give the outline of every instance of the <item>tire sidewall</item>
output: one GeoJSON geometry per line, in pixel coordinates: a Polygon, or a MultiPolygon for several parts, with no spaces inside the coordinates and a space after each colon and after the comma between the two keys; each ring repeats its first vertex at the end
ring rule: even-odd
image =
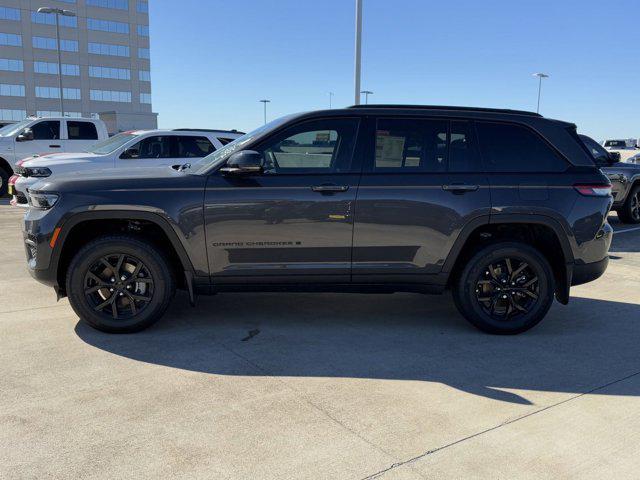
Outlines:
{"type": "Polygon", "coordinates": [[[471,258],[460,277],[457,288],[458,292],[456,304],[466,318],[478,328],[486,332],[500,334],[515,334],[523,332],[533,327],[543,319],[552,304],[554,296],[554,279],[552,270],[545,258],[536,250],[524,244],[510,243],[501,243],[486,247],[471,258]],[[538,278],[539,296],[531,311],[525,314],[506,321],[496,319],[485,313],[476,298],[476,282],[488,265],[507,257],[527,262],[538,278]]]}
{"type": "Polygon", "coordinates": [[[139,331],[154,323],[165,310],[173,293],[170,270],[156,249],[149,244],[128,238],[109,237],[92,242],[79,251],[70,264],[66,281],[67,294],[72,307],[80,318],[95,328],[112,333],[125,333],[139,331]],[[129,319],[115,320],[95,311],[84,295],[84,279],[89,268],[103,256],[123,254],[135,257],[142,261],[153,279],[154,287],[151,301],[142,312],[129,319]]]}
{"type": "Polygon", "coordinates": [[[640,223],[640,220],[634,219],[631,211],[633,196],[640,194],[640,185],[634,185],[630,190],[628,196],[622,209],[618,211],[619,218],[625,223],[632,224],[636,224],[640,223]]]}

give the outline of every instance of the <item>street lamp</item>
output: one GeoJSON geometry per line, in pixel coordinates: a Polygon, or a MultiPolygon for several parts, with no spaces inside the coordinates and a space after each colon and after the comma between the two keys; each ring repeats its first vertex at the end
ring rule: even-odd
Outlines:
{"type": "Polygon", "coordinates": [[[332,98],[334,94],[333,92],[328,92],[329,98],[329,109],[333,108],[332,107],[332,98]]]}
{"type": "Polygon", "coordinates": [[[542,79],[545,78],[549,78],[549,75],[542,73],[536,73],[532,75],[539,78],[538,98],[537,103],[537,113],[539,113],[540,103],[541,93],[541,89],[542,79]]]}
{"type": "Polygon", "coordinates": [[[364,90],[359,93],[366,95],[365,96],[365,104],[368,104],[368,96],[373,94],[375,92],[367,90],[364,90]]]}
{"type": "Polygon", "coordinates": [[[271,103],[269,99],[261,99],[263,100],[259,100],[259,102],[263,103],[264,107],[264,122],[266,125],[267,121],[267,103],[271,103]]]}
{"type": "Polygon", "coordinates": [[[59,89],[60,97],[60,103],[61,115],[64,116],[63,90],[62,83],[62,75],[61,52],[60,40],[59,25],[59,16],[75,17],[76,13],[72,11],[64,9],[44,7],[40,7],[37,11],[38,13],[51,14],[55,14],[56,36],[58,68],[59,89]]]}
{"type": "Polygon", "coordinates": [[[356,22],[355,29],[355,56],[354,69],[355,105],[360,105],[361,73],[361,48],[362,26],[362,0],[356,0],[356,9],[355,18],[356,22]]]}

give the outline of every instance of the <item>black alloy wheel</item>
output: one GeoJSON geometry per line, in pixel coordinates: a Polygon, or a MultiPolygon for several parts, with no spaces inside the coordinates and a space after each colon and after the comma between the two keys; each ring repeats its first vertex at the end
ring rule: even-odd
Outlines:
{"type": "Polygon", "coordinates": [[[92,305],[96,312],[100,312],[115,319],[130,319],[147,308],[153,297],[154,282],[149,270],[140,259],[123,253],[102,257],[90,266],[85,276],[84,285],[84,293],[89,305],[92,305]]]}
{"type": "Polygon", "coordinates": [[[617,210],[619,218],[623,223],[634,224],[640,223],[640,184],[632,186],[632,187],[623,206],[617,210]]]}
{"type": "Polygon", "coordinates": [[[67,270],[65,285],[70,304],[82,321],[99,330],[112,333],[129,333],[139,331],[153,324],[164,314],[175,292],[174,272],[167,260],[168,256],[164,250],[147,239],[121,234],[101,236],[89,242],[76,253],[67,270]]]}
{"type": "Polygon", "coordinates": [[[517,316],[526,314],[532,310],[539,298],[538,287],[538,277],[527,262],[519,259],[506,257],[500,260],[489,263],[476,281],[476,299],[483,311],[488,315],[499,320],[508,321],[517,316]]]}
{"type": "Polygon", "coordinates": [[[481,330],[493,334],[517,334],[530,329],[542,320],[551,306],[555,293],[555,278],[549,262],[540,251],[527,244],[515,241],[504,241],[489,244],[478,251],[466,261],[453,284],[453,298],[457,308],[468,321],[481,330]]]}

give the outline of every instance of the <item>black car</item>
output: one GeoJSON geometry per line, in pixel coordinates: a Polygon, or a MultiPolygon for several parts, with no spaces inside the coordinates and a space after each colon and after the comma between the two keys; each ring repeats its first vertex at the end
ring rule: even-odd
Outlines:
{"type": "Polygon", "coordinates": [[[618,217],[623,223],[636,224],[640,223],[640,165],[635,163],[628,163],[620,162],[620,154],[617,152],[612,152],[608,151],[590,137],[581,134],[580,137],[594,158],[595,163],[602,168],[603,172],[607,175],[612,184],[612,194],[614,199],[614,203],[612,209],[618,213],[618,217]]]}
{"type": "Polygon", "coordinates": [[[29,191],[30,207],[23,223],[29,270],[36,279],[53,287],[59,296],[67,295],[77,315],[93,327],[110,332],[132,332],[149,326],[164,313],[177,287],[187,291],[192,302],[196,294],[236,291],[319,291],[440,293],[450,288],[459,311],[475,326],[490,333],[515,334],[531,328],[545,316],[555,298],[566,305],[571,286],[594,280],[606,270],[612,231],[606,219],[612,204],[611,185],[578,137],[574,125],[522,111],[453,107],[371,105],[298,114],[281,118],[241,137],[197,162],[173,168],[115,170],[42,180],[29,191]]]}

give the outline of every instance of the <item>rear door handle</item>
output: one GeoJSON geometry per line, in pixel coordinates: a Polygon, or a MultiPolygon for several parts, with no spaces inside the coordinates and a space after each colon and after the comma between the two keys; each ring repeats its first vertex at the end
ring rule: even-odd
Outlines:
{"type": "Polygon", "coordinates": [[[53,144],[48,146],[51,148],[61,148],[61,145],[53,144]]]}
{"type": "Polygon", "coordinates": [[[323,193],[346,192],[349,188],[348,184],[347,185],[324,184],[320,185],[312,186],[311,189],[315,192],[323,193]]]}
{"type": "Polygon", "coordinates": [[[479,185],[459,184],[451,184],[447,185],[443,185],[442,188],[443,190],[448,191],[455,194],[463,194],[463,193],[476,191],[479,189],[479,185]]]}

